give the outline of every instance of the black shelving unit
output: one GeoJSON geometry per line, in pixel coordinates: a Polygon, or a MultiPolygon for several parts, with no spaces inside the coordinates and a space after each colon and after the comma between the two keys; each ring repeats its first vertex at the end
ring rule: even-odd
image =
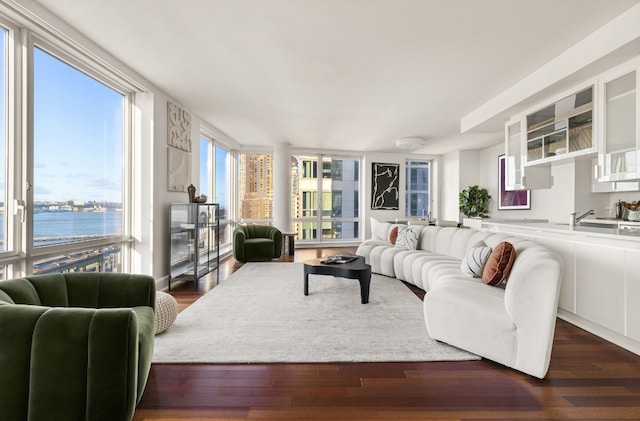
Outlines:
{"type": "Polygon", "coordinates": [[[219,205],[207,203],[178,203],[170,205],[170,228],[169,273],[168,286],[170,291],[172,282],[179,281],[192,281],[197,290],[198,279],[216,269],[216,284],[219,280],[219,205]]]}

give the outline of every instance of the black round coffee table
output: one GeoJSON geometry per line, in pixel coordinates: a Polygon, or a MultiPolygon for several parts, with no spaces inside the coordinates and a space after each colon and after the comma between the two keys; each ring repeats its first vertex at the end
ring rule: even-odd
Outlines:
{"type": "Polygon", "coordinates": [[[369,300],[369,294],[371,274],[371,266],[365,263],[365,258],[362,256],[354,256],[357,258],[349,263],[321,263],[326,258],[321,258],[310,260],[304,262],[304,296],[308,295],[308,274],[328,275],[358,280],[360,284],[361,296],[361,303],[366,304],[369,300]]]}

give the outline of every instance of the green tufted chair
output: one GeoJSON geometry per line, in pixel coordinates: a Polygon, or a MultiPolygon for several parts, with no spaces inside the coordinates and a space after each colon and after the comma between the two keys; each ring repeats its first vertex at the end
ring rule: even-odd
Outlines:
{"type": "Polygon", "coordinates": [[[242,262],[270,260],[281,256],[282,246],[282,236],[281,231],[274,227],[261,225],[249,225],[245,226],[239,226],[235,228],[233,235],[233,253],[235,260],[242,262]]]}
{"type": "Polygon", "coordinates": [[[153,353],[155,312],[155,281],[151,276],[130,274],[83,273],[35,275],[0,282],[0,421],[110,421],[131,420],[146,383],[153,353]]]}

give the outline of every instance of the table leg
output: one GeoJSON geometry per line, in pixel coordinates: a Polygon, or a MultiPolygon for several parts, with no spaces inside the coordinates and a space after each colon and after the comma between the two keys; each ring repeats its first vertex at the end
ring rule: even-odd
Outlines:
{"type": "Polygon", "coordinates": [[[294,254],[294,248],[295,248],[294,244],[295,238],[294,240],[294,235],[290,235],[289,237],[288,235],[288,252],[290,256],[293,256],[294,254]]]}
{"type": "Polygon", "coordinates": [[[304,274],[304,295],[307,296],[308,294],[308,280],[309,274],[305,267],[304,274]]]}
{"type": "Polygon", "coordinates": [[[361,292],[361,303],[366,305],[369,301],[369,295],[370,285],[371,271],[363,271],[360,275],[358,280],[359,280],[361,292]]]}

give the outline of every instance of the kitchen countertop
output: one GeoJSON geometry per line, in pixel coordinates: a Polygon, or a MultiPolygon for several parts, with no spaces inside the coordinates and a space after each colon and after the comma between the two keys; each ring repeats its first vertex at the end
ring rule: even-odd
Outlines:
{"type": "Polygon", "coordinates": [[[512,220],[487,218],[489,219],[482,219],[482,228],[490,228],[491,225],[497,228],[501,227],[509,228],[509,227],[542,232],[552,232],[570,234],[578,236],[585,236],[606,238],[640,242],[640,230],[636,230],[620,229],[616,227],[598,227],[586,225],[578,225],[574,227],[570,227],[569,223],[563,223],[551,222],[547,220],[535,219],[527,220],[529,219],[512,220]]]}

